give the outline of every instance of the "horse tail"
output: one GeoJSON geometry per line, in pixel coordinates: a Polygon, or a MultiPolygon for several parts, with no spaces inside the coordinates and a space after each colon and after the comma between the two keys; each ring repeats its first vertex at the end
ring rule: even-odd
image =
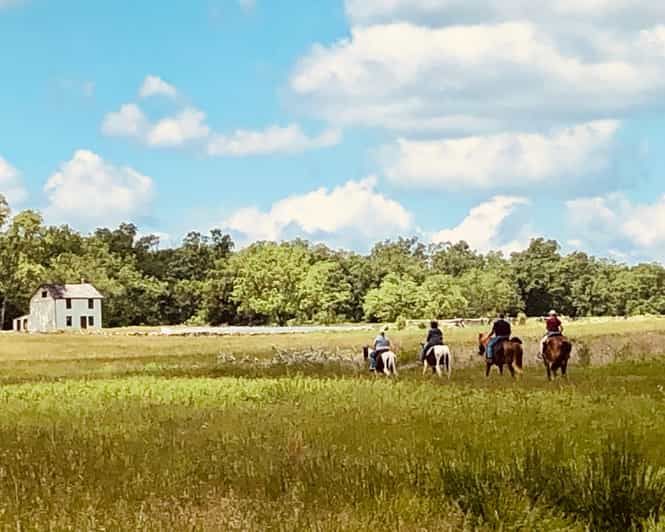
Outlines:
{"type": "Polygon", "coordinates": [[[515,346],[515,368],[518,373],[521,374],[523,373],[523,349],[520,341],[519,345],[515,346]]]}
{"type": "Polygon", "coordinates": [[[567,339],[566,339],[562,341],[560,349],[561,351],[561,356],[566,359],[570,358],[570,357],[572,350],[572,343],[567,339]]]}

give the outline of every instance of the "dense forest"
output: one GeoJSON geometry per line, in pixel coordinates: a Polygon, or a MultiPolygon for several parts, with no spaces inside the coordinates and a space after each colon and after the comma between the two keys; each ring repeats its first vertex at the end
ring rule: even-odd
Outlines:
{"type": "Polygon", "coordinates": [[[478,254],[464,242],[428,246],[412,237],[377,243],[368,255],[338,250],[300,240],[279,243],[258,242],[237,251],[231,238],[216,229],[205,235],[192,231],[177,248],[160,249],[158,236],[139,236],[137,227],[126,223],[115,229],[101,228],[85,236],[67,226],[46,226],[38,212],[27,210],[13,215],[0,194],[0,323],[8,329],[12,318],[27,312],[29,298],[41,282],[74,283],[86,278],[105,295],[105,327],[186,323],[195,324],[331,323],[353,321],[393,321],[397,319],[489,316],[500,310],[514,315],[522,311],[531,316],[543,315],[552,307],[569,316],[665,314],[665,268],[658,263],[629,266],[578,252],[563,256],[556,241],[535,239],[526,250],[506,257],[499,253],[478,254]]]}

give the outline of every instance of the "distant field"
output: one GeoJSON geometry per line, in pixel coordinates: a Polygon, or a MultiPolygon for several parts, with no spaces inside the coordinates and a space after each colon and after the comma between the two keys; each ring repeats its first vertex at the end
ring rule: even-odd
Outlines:
{"type": "MultiPolygon", "coordinates": [[[[490,530],[664,530],[658,522],[665,508],[665,371],[665,319],[638,320],[571,324],[568,331],[583,352],[574,359],[569,382],[546,383],[543,369],[532,364],[518,383],[506,378],[483,379],[475,347],[478,328],[448,331],[448,340],[461,361],[451,382],[422,377],[412,363],[423,330],[394,332],[404,370],[396,382],[368,375],[358,351],[372,336],[358,332],[283,336],[196,338],[60,335],[38,336],[0,335],[0,505],[0,530],[490,530]]],[[[531,323],[515,332],[526,339],[530,359],[542,326],[531,323]]]]}

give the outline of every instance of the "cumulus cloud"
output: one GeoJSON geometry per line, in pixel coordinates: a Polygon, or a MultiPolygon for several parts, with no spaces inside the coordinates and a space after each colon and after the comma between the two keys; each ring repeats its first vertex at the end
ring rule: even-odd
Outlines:
{"type": "Polygon", "coordinates": [[[246,12],[252,11],[256,6],[256,0],[238,0],[238,2],[242,10],[246,12]]]}
{"type": "Polygon", "coordinates": [[[542,3],[535,3],[530,0],[346,0],[345,4],[347,15],[354,25],[369,24],[398,20],[407,20],[423,23],[429,22],[434,24],[471,23],[493,21],[529,19],[551,24],[555,24],[574,16],[578,22],[601,22],[609,26],[632,27],[650,23],[654,20],[665,18],[665,6],[661,3],[650,0],[552,0],[542,3]]]}
{"type": "MultiPolygon", "coordinates": [[[[336,128],[327,129],[315,136],[308,136],[297,123],[285,126],[271,125],[262,130],[249,130],[239,129],[229,134],[218,133],[212,130],[206,122],[206,113],[192,106],[181,108],[176,114],[151,120],[137,103],[127,103],[122,105],[118,111],[110,112],[104,117],[101,127],[102,133],[107,136],[133,138],[151,147],[160,148],[171,148],[194,144],[210,156],[244,157],[280,153],[292,154],[337,145],[341,139],[341,131],[336,128]]],[[[147,76],[139,92],[143,98],[160,94],[174,98],[178,95],[176,88],[155,76],[147,76]]]]}
{"type": "Polygon", "coordinates": [[[50,176],[44,188],[49,201],[45,211],[46,217],[50,222],[79,224],[90,229],[96,224],[113,225],[125,221],[130,217],[142,214],[152,200],[154,189],[153,179],[129,167],[117,167],[104,161],[99,155],[87,150],[77,150],[71,160],[61,165],[59,171],[50,176]]]}
{"type": "Polygon", "coordinates": [[[168,83],[159,77],[151,75],[148,75],[145,79],[140,89],[139,94],[141,98],[145,98],[160,95],[171,98],[175,98],[177,95],[177,89],[172,85],[168,83]]]}
{"type": "MultiPolygon", "coordinates": [[[[391,129],[421,131],[420,122],[427,129],[439,128],[442,132],[465,130],[470,133],[484,131],[489,127],[503,129],[517,125],[521,128],[569,121],[571,116],[587,121],[620,114],[639,107],[659,102],[665,85],[664,30],[656,22],[665,18],[644,18],[645,27],[620,33],[602,22],[574,33],[578,16],[571,14],[589,2],[557,2],[563,17],[555,28],[542,24],[541,3],[520,2],[520,9],[508,11],[498,21],[464,17],[453,24],[443,15],[438,25],[424,25],[408,15],[418,8],[447,11],[453,4],[462,9],[468,3],[473,13],[483,14],[479,6],[487,2],[422,1],[418,2],[358,2],[346,6],[359,17],[370,18],[384,10],[391,14],[389,22],[352,26],[350,37],[328,45],[316,44],[294,69],[290,82],[293,92],[312,114],[334,123],[384,127],[391,129]]],[[[490,2],[503,13],[504,1],[490,2]]],[[[646,2],[638,2],[638,8],[651,12],[646,2]]],[[[655,8],[652,15],[662,15],[665,8],[655,8]]]]}
{"type": "Polygon", "coordinates": [[[608,195],[571,200],[566,204],[570,228],[576,240],[592,250],[604,251],[612,248],[625,256],[643,260],[665,260],[665,195],[650,203],[634,202],[622,193],[612,193],[608,195]]]}
{"type": "Polygon", "coordinates": [[[4,195],[6,199],[10,204],[19,204],[27,198],[27,192],[23,184],[19,171],[0,155],[0,194],[4,195]]]}
{"type": "Polygon", "coordinates": [[[0,0],[0,10],[4,8],[8,8],[17,5],[23,1],[21,0],[0,0]]]}
{"type": "Polygon", "coordinates": [[[162,119],[149,129],[146,140],[149,145],[159,147],[180,146],[190,141],[204,139],[208,137],[210,133],[210,128],[205,124],[206,116],[202,111],[194,108],[186,108],[175,116],[162,119]]]}
{"type": "Polygon", "coordinates": [[[227,136],[218,134],[213,137],[208,145],[208,154],[215,156],[227,156],[238,157],[256,155],[264,155],[276,153],[299,153],[308,150],[332,146],[339,143],[341,136],[340,132],[336,130],[328,130],[315,137],[308,137],[297,124],[292,124],[285,127],[271,126],[262,131],[237,130],[232,134],[227,136]]]}
{"type": "Polygon", "coordinates": [[[102,124],[102,132],[106,135],[110,136],[142,138],[148,129],[148,120],[143,112],[138,105],[130,103],[122,105],[117,112],[108,113],[105,117],[102,124]]]}
{"type": "Polygon", "coordinates": [[[546,134],[530,133],[504,133],[495,135],[466,137],[457,139],[429,140],[415,140],[399,139],[395,145],[383,148],[386,175],[393,180],[405,185],[414,186],[485,189],[510,186],[528,186],[553,178],[570,177],[602,171],[607,167],[610,148],[619,126],[619,122],[607,120],[594,122],[556,130],[546,134]]]}
{"type": "Polygon", "coordinates": [[[530,236],[523,231],[510,235],[504,230],[507,221],[520,206],[528,205],[529,201],[524,197],[497,196],[473,208],[472,208],[466,218],[458,225],[451,229],[444,229],[434,234],[431,239],[433,243],[455,243],[462,240],[466,241],[471,247],[481,252],[487,252],[491,250],[500,250],[508,253],[525,248],[528,244],[530,236]]]}
{"type": "Polygon", "coordinates": [[[403,206],[376,191],[377,178],[371,177],[360,181],[350,181],[332,189],[323,188],[301,195],[290,196],[277,202],[266,212],[253,207],[238,210],[224,221],[223,227],[241,237],[244,241],[289,239],[298,236],[331,244],[348,246],[358,249],[378,239],[395,237],[411,230],[413,226],[412,216],[403,206]]]}

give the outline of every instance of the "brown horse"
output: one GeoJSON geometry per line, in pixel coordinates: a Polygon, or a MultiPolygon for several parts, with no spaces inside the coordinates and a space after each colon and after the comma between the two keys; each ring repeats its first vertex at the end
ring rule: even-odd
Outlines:
{"type": "Polygon", "coordinates": [[[567,377],[567,366],[572,350],[572,344],[564,335],[558,335],[549,337],[544,345],[543,354],[543,362],[547,371],[548,380],[552,380],[553,376],[556,377],[559,368],[563,377],[567,377]]]}
{"type": "Polygon", "coordinates": [[[508,366],[512,377],[515,377],[516,373],[521,375],[523,372],[523,352],[522,341],[516,337],[500,341],[494,346],[492,359],[488,359],[485,355],[490,339],[490,335],[485,335],[481,333],[479,336],[479,355],[485,357],[486,367],[485,376],[489,377],[492,365],[497,366],[501,375],[503,375],[503,369],[504,365],[508,366]]]}

